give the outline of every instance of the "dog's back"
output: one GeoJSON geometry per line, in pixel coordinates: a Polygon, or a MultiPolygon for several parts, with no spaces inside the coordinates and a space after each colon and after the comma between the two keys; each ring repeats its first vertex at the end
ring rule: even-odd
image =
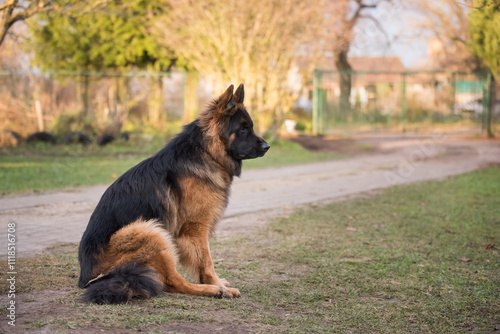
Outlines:
{"type": "Polygon", "coordinates": [[[106,247],[112,235],[121,228],[140,219],[148,220],[155,219],[165,224],[167,230],[171,229],[172,218],[171,205],[180,197],[179,179],[188,174],[189,170],[186,166],[200,165],[202,161],[198,153],[201,137],[197,122],[193,122],[179,135],[154,156],[143,161],[129,170],[120,177],[106,190],[94,211],[82,238],[79,249],[79,257],[81,272],[78,286],[83,289],[94,275],[93,270],[97,262],[96,258],[106,247]]]}

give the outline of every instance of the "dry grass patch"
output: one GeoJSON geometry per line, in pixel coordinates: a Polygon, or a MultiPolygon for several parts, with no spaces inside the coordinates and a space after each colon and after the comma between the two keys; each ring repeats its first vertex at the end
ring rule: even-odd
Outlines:
{"type": "Polygon", "coordinates": [[[79,302],[80,291],[76,288],[76,245],[68,245],[50,255],[19,261],[19,268],[31,266],[19,287],[22,291],[32,291],[19,296],[32,301],[20,305],[20,330],[29,328],[54,332],[86,333],[101,330],[127,332],[176,332],[191,333],[221,330],[232,333],[346,333],[428,333],[493,332],[500,323],[500,217],[500,168],[494,167],[446,180],[391,188],[370,198],[360,198],[300,212],[287,218],[281,218],[254,232],[211,243],[217,272],[242,291],[243,298],[218,300],[184,295],[164,294],[151,300],[111,306],[84,305],[79,302]],[[42,289],[57,290],[52,295],[42,289]]]}

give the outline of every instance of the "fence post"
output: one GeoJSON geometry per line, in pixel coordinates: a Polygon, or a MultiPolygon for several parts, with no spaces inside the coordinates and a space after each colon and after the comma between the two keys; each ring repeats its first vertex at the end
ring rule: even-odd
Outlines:
{"type": "Polygon", "coordinates": [[[319,71],[318,80],[318,127],[319,135],[323,135],[325,131],[324,126],[324,115],[325,97],[326,97],[324,88],[323,87],[323,73],[319,71]]]}
{"type": "Polygon", "coordinates": [[[456,72],[452,72],[451,76],[450,91],[450,115],[454,115],[454,111],[456,96],[456,72]]]}
{"type": "Polygon", "coordinates": [[[496,90],[495,83],[496,85],[495,79],[492,74],[491,70],[489,70],[488,73],[489,91],[488,112],[486,118],[486,126],[487,134],[488,138],[494,138],[494,135],[492,129],[492,116],[494,111],[496,100],[496,90]]]}
{"type": "Polygon", "coordinates": [[[491,121],[489,116],[490,110],[491,82],[492,78],[491,77],[491,73],[489,70],[486,74],[486,78],[483,83],[483,94],[482,125],[482,131],[486,130],[487,132],[491,131],[491,121]]]}
{"type": "Polygon", "coordinates": [[[313,131],[313,135],[318,135],[319,131],[319,126],[318,122],[319,114],[319,110],[318,81],[319,71],[318,69],[314,69],[313,76],[313,104],[312,117],[313,127],[312,125],[313,131]]]}
{"type": "Polygon", "coordinates": [[[407,110],[406,91],[406,73],[403,72],[402,74],[401,93],[401,109],[402,123],[404,124],[406,123],[407,115],[407,110]]]}
{"type": "Polygon", "coordinates": [[[187,77],[186,79],[187,74],[185,69],[184,68],[181,72],[182,81],[181,85],[182,85],[181,95],[182,93],[182,102],[183,118],[183,122],[184,124],[188,124],[191,120],[187,118],[187,110],[186,112],[187,107],[185,93],[186,95],[186,85],[187,77]]]}

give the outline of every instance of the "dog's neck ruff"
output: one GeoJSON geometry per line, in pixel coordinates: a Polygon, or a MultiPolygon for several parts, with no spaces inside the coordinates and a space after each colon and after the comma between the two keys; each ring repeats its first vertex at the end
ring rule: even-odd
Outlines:
{"type": "MultiPolygon", "coordinates": [[[[242,162],[234,159],[227,153],[227,143],[225,143],[224,138],[221,138],[220,133],[222,131],[217,125],[218,123],[214,121],[213,117],[209,118],[205,117],[198,122],[198,125],[205,140],[202,144],[204,150],[211,158],[217,164],[232,177],[241,175],[241,170],[242,162]]],[[[227,120],[223,120],[220,122],[227,122],[227,120]]]]}
{"type": "Polygon", "coordinates": [[[229,155],[225,146],[220,139],[213,138],[208,140],[216,141],[211,144],[208,144],[203,148],[208,156],[217,164],[220,166],[223,171],[227,172],[231,180],[235,176],[239,177],[241,174],[241,170],[242,162],[234,159],[229,155]]]}

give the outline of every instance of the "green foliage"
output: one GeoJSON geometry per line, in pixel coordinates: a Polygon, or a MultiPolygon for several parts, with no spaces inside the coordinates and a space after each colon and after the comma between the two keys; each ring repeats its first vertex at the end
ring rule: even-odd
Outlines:
{"type": "Polygon", "coordinates": [[[119,1],[107,2],[100,7],[97,0],[91,0],[88,5],[90,9],[83,13],[79,12],[72,15],[64,15],[54,12],[50,12],[38,17],[31,29],[35,54],[35,63],[45,69],[68,70],[86,70],[125,69],[133,66],[141,68],[151,67],[157,70],[166,70],[172,65],[174,58],[170,50],[157,44],[155,36],[148,32],[148,28],[156,15],[160,13],[165,14],[161,0],[147,0],[119,1]]]}
{"type": "Polygon", "coordinates": [[[470,37],[469,46],[472,52],[484,61],[485,65],[489,68],[494,76],[498,76],[500,69],[500,1],[484,0],[476,0],[474,3],[476,9],[471,10],[469,17],[469,23],[470,37]]]}

